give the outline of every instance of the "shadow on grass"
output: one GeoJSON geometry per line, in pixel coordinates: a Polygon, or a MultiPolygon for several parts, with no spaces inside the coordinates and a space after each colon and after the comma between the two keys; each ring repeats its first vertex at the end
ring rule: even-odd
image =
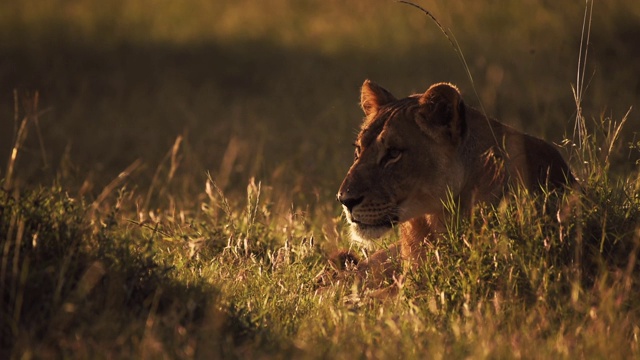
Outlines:
{"type": "Polygon", "coordinates": [[[86,207],[70,198],[60,189],[52,188],[24,192],[19,195],[0,194],[0,248],[2,252],[0,263],[0,314],[0,352],[3,358],[28,356],[45,357],[128,357],[149,356],[192,357],[198,352],[213,356],[229,356],[246,341],[257,341],[268,336],[268,330],[258,325],[250,311],[227,300],[222,302],[218,291],[200,278],[178,279],[172,266],[158,256],[153,237],[148,240],[117,224],[113,214],[99,220],[101,226],[90,225],[86,207]],[[110,349],[108,354],[102,353],[105,349],[110,349]]]}
{"type": "MultiPolygon", "coordinates": [[[[43,139],[41,145],[37,136],[30,136],[20,155],[19,168],[23,183],[32,184],[47,179],[62,179],[78,188],[84,183],[93,183],[95,194],[136,159],[142,159],[148,170],[136,175],[139,187],[148,188],[154,172],[179,135],[183,138],[183,167],[195,183],[182,186],[200,190],[208,170],[223,183],[243,187],[252,176],[303,191],[331,188],[325,195],[330,196],[350,162],[350,145],[361,118],[358,102],[360,84],[367,78],[377,81],[400,96],[424,90],[433,82],[448,81],[459,85],[468,103],[477,106],[481,100],[488,114],[529,132],[557,142],[572,131],[575,108],[569,84],[575,79],[574,65],[578,44],[561,48],[532,49],[526,44],[507,44],[511,51],[498,51],[500,44],[476,44],[462,33],[460,41],[475,80],[477,98],[461,64],[448,43],[420,44],[409,50],[390,49],[373,53],[354,48],[324,54],[309,44],[308,48],[289,48],[266,41],[254,41],[177,45],[158,43],[101,44],[73,41],[71,35],[52,35],[50,41],[0,47],[0,154],[10,154],[17,123],[24,114],[21,102],[37,91],[40,96],[40,116],[31,131],[40,130],[43,139]]],[[[612,45],[596,48],[596,52],[607,55],[597,59],[598,67],[616,77],[594,72],[592,83],[599,81],[593,93],[594,100],[586,99],[584,113],[598,113],[604,109],[619,117],[638,99],[640,68],[634,65],[619,69],[613,54],[628,54],[626,36],[612,45]],[[624,91],[620,92],[621,78],[626,79],[624,91]]],[[[632,117],[627,128],[630,135],[640,127],[636,117],[632,117]]],[[[618,30],[625,35],[634,31],[625,22],[618,30]]],[[[4,155],[0,168],[7,168],[4,155]]]]}

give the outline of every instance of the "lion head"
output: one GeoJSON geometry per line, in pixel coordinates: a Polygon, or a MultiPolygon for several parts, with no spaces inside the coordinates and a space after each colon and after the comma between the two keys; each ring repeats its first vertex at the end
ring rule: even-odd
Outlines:
{"type": "Polygon", "coordinates": [[[425,93],[398,99],[379,85],[367,80],[363,84],[361,94],[361,104],[365,117],[355,144],[354,162],[341,185],[337,197],[342,204],[347,219],[351,226],[354,241],[366,241],[378,238],[398,224],[423,215],[441,212],[446,197],[460,193],[465,174],[460,148],[466,135],[465,108],[458,90],[453,85],[442,83],[431,86],[425,93]]]}

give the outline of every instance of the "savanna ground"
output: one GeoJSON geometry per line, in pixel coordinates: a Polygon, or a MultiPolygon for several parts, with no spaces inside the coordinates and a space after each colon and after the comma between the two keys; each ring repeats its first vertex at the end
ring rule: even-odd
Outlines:
{"type": "Polygon", "coordinates": [[[639,119],[636,108],[640,99],[640,3],[632,0],[594,3],[592,22],[581,85],[577,80],[585,2],[557,1],[494,2],[420,1],[454,36],[465,57],[473,83],[450,42],[430,19],[414,8],[391,1],[173,1],[13,0],[0,3],[0,226],[0,357],[337,358],[552,357],[639,358],[640,311],[638,251],[640,244],[640,182],[638,175],[639,119]],[[459,85],[468,103],[513,126],[561,145],[583,187],[583,193],[570,199],[516,193],[496,209],[478,208],[469,224],[452,221],[450,235],[432,246],[426,266],[398,280],[401,291],[396,298],[376,302],[346,281],[317,285],[333,251],[351,246],[334,195],[352,159],[351,145],[360,122],[359,85],[368,77],[400,96],[424,90],[433,82],[448,81],[459,85]],[[547,207],[559,202],[562,222],[547,207]],[[583,94],[578,107],[571,86],[583,94]]]}

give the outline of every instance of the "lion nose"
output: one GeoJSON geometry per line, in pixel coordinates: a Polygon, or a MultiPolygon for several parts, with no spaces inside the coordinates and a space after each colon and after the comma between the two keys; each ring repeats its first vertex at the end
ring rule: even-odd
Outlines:
{"type": "Polygon", "coordinates": [[[355,197],[350,195],[350,194],[342,192],[341,192],[337,194],[337,199],[340,203],[346,207],[349,212],[351,212],[354,207],[362,202],[364,198],[364,196],[355,197]]]}

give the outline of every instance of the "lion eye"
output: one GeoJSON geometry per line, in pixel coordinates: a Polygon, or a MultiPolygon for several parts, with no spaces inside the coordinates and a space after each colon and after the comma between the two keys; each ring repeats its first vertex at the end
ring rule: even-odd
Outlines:
{"type": "Polygon", "coordinates": [[[396,159],[400,157],[402,153],[400,150],[396,149],[390,149],[388,152],[388,156],[390,159],[391,160],[396,159]]]}
{"type": "Polygon", "coordinates": [[[385,166],[396,162],[400,159],[402,155],[402,151],[398,149],[393,148],[388,150],[387,151],[383,159],[383,162],[385,166]]]}

